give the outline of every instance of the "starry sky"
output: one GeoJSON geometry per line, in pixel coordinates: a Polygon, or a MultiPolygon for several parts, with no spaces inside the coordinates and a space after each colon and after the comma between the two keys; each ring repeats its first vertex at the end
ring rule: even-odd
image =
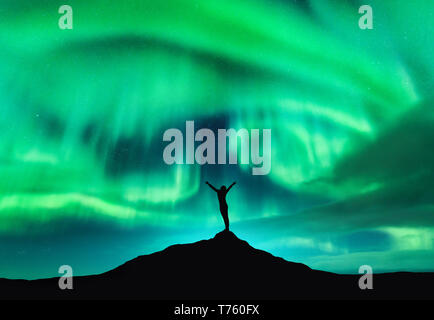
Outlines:
{"type": "Polygon", "coordinates": [[[0,11],[0,277],[29,279],[56,276],[60,265],[71,265],[76,276],[105,272],[136,256],[162,250],[170,244],[192,242],[212,237],[223,228],[216,195],[204,184],[207,180],[217,186],[238,181],[227,197],[232,231],[253,246],[292,261],[305,263],[312,268],[340,273],[357,273],[360,265],[369,264],[375,272],[399,271],[434,271],[434,77],[433,1],[411,1],[241,0],[141,0],[105,1],[1,0],[0,11]],[[250,165],[166,165],[163,160],[163,132],[170,128],[184,129],[186,120],[195,120],[195,128],[272,128],[272,162],[270,175],[252,177],[250,165]],[[367,3],[373,7],[374,30],[360,30],[358,7],[367,3]],[[58,8],[65,3],[73,8],[73,30],[58,29],[58,8]]]}

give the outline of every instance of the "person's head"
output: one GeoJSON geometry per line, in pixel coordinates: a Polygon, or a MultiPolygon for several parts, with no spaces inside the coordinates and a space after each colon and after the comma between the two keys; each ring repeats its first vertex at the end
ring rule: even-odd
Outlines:
{"type": "Polygon", "coordinates": [[[224,185],[222,186],[221,186],[220,190],[225,191],[226,191],[226,186],[224,185]]]}

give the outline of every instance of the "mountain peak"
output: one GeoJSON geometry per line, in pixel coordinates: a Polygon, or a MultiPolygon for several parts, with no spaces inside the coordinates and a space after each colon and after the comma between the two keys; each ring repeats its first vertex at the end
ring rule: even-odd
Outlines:
{"type": "Polygon", "coordinates": [[[112,270],[99,275],[79,277],[74,277],[74,290],[61,291],[58,287],[58,278],[45,279],[30,281],[0,279],[0,296],[12,297],[65,298],[138,298],[161,299],[262,299],[305,298],[368,298],[385,296],[392,297],[412,296],[418,293],[425,294],[431,292],[434,285],[434,275],[412,273],[375,275],[376,290],[360,290],[358,283],[360,275],[339,275],[310,269],[307,265],[287,261],[262,250],[256,249],[230,231],[222,231],[210,239],[187,244],[175,244],[161,251],[135,258],[112,270]]]}
{"type": "Polygon", "coordinates": [[[220,232],[219,232],[215,235],[213,239],[219,240],[230,240],[234,241],[235,240],[241,241],[234,233],[228,230],[224,230],[220,232]]]}
{"type": "Polygon", "coordinates": [[[223,231],[217,233],[214,237],[207,241],[214,242],[215,245],[223,246],[221,247],[228,246],[241,246],[239,247],[254,249],[244,240],[239,239],[233,232],[227,230],[223,230],[223,231]]]}

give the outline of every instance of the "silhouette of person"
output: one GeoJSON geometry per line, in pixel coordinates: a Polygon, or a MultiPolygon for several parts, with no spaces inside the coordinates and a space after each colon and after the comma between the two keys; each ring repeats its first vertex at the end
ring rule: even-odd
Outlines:
{"type": "Polygon", "coordinates": [[[207,181],[206,180],[206,184],[216,192],[218,197],[220,210],[222,216],[225,224],[225,230],[229,232],[228,206],[226,200],[226,195],[229,191],[236,183],[237,182],[233,182],[227,189],[224,185],[219,189],[217,189],[213,186],[207,181]]]}

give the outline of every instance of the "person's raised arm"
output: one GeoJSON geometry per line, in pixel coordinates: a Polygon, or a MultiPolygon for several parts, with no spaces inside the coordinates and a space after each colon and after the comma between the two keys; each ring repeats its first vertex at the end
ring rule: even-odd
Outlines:
{"type": "Polygon", "coordinates": [[[207,181],[206,180],[206,184],[215,191],[217,192],[218,190],[207,181]]]}
{"type": "Polygon", "coordinates": [[[234,182],[228,187],[227,192],[229,192],[229,190],[237,183],[235,182],[234,182]]]}

